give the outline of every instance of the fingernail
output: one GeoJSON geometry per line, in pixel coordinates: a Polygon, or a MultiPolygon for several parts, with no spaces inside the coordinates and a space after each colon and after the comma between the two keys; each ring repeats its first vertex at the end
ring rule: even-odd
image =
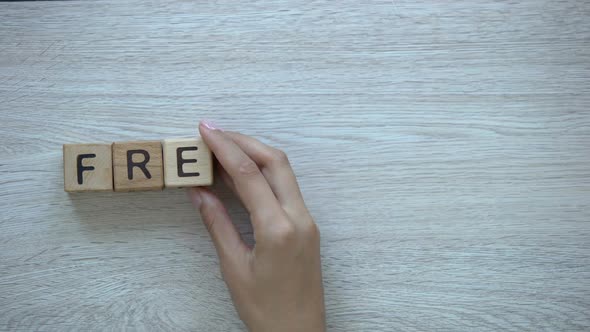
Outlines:
{"type": "Polygon", "coordinates": [[[207,120],[201,120],[200,124],[201,123],[205,128],[212,130],[218,130],[223,131],[221,127],[220,127],[215,123],[213,121],[207,120]]]}
{"type": "Polygon", "coordinates": [[[196,209],[200,209],[200,208],[202,201],[200,190],[197,188],[190,188],[187,192],[192,203],[196,209]]]}

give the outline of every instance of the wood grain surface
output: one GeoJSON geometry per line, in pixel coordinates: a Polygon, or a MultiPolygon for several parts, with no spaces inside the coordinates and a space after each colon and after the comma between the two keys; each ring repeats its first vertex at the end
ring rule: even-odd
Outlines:
{"type": "MultiPolygon", "coordinates": [[[[466,0],[460,1],[110,1],[1,2],[0,12],[0,331],[92,331],[115,330],[180,331],[243,331],[219,272],[216,255],[204,227],[180,189],[157,192],[67,194],[63,192],[61,144],[66,143],[147,140],[194,135],[199,118],[213,119],[222,126],[256,136],[288,152],[308,204],[320,227],[329,331],[589,331],[590,322],[590,2],[534,0],[500,1],[466,0]]],[[[223,186],[216,185],[244,237],[253,241],[247,216],[223,186]]]]}

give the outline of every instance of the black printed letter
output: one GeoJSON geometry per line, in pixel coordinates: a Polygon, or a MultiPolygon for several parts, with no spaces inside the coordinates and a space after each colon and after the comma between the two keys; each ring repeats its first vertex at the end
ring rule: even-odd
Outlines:
{"type": "Polygon", "coordinates": [[[185,173],[183,170],[183,164],[188,163],[196,163],[198,159],[184,159],[181,154],[185,151],[193,151],[198,150],[198,147],[194,146],[192,147],[181,147],[177,148],[176,152],[177,158],[177,169],[178,177],[183,177],[200,176],[199,172],[193,172],[185,173]]]}
{"type": "Polygon", "coordinates": [[[83,185],[83,172],[86,171],[90,171],[95,169],[94,166],[83,166],[82,163],[83,159],[88,158],[95,158],[97,154],[79,154],[81,155],[77,155],[77,181],[79,185],[83,185]]]}
{"type": "Polygon", "coordinates": [[[151,175],[146,166],[150,159],[149,153],[145,150],[137,149],[139,150],[127,150],[127,161],[128,179],[131,180],[133,179],[133,167],[139,167],[147,178],[147,179],[151,179],[151,175]],[[133,154],[141,154],[144,156],[144,160],[141,162],[133,162],[133,154]]]}

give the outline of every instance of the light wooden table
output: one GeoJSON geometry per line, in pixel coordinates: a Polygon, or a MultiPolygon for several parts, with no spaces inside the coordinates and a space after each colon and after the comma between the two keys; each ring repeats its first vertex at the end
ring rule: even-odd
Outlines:
{"type": "MultiPolygon", "coordinates": [[[[27,331],[156,330],[243,331],[220,275],[215,252],[202,225],[181,191],[68,195],[62,189],[61,143],[150,139],[194,135],[199,118],[209,118],[233,130],[241,130],[289,152],[307,201],[321,229],[329,331],[589,331],[590,319],[590,3],[583,1],[267,1],[132,1],[0,2],[0,330],[27,331]]],[[[219,185],[243,234],[251,241],[251,228],[237,202],[219,185]]]]}

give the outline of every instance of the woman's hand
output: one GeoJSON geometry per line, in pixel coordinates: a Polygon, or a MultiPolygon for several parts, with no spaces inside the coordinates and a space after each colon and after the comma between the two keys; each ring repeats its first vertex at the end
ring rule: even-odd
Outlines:
{"type": "Polygon", "coordinates": [[[325,331],[325,316],[319,242],[319,231],[304,202],[293,171],[285,154],[251,137],[233,132],[224,132],[211,123],[203,120],[199,127],[202,138],[212,151],[221,165],[221,177],[240,199],[250,215],[256,243],[254,248],[249,248],[242,240],[234,226],[223,204],[216,195],[204,188],[193,188],[188,192],[192,202],[199,211],[217,250],[223,277],[229,289],[238,314],[251,331],[325,331]]]}

